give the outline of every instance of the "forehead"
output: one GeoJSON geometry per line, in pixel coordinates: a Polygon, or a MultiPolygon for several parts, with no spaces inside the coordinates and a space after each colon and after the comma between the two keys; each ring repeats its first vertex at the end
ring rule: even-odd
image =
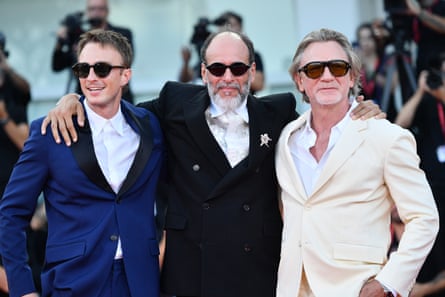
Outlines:
{"type": "Polygon", "coordinates": [[[107,5],[107,0],[88,0],[87,3],[87,7],[106,7],[107,5]]]}
{"type": "Polygon", "coordinates": [[[218,35],[212,40],[207,49],[206,54],[206,60],[209,65],[215,62],[219,62],[227,64],[234,62],[243,62],[247,64],[249,61],[249,54],[248,49],[246,45],[238,35],[229,32],[225,32],[218,35]]]}
{"type": "Polygon", "coordinates": [[[321,42],[314,42],[310,44],[304,51],[302,55],[301,64],[303,65],[309,62],[316,61],[325,61],[337,59],[348,61],[348,57],[346,53],[339,43],[332,41],[325,41],[321,42]]]}
{"type": "Polygon", "coordinates": [[[108,62],[113,64],[122,62],[122,58],[119,52],[115,48],[110,45],[104,45],[104,46],[99,43],[93,42],[88,42],[85,46],[80,53],[79,58],[78,57],[79,62],[84,62],[93,63],[101,61],[104,62],[108,62]]]}

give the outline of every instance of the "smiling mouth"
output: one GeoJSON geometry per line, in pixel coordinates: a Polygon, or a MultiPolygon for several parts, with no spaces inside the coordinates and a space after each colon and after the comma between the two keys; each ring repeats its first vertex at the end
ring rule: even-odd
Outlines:
{"type": "Polygon", "coordinates": [[[87,87],[88,91],[92,92],[99,91],[103,90],[105,88],[101,87],[88,87],[88,89],[87,87]]]}

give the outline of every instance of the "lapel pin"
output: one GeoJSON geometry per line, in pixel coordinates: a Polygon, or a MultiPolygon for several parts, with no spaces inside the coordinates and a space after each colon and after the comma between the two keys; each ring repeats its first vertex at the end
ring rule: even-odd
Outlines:
{"type": "Polygon", "coordinates": [[[265,145],[267,147],[269,147],[269,143],[272,139],[269,137],[267,133],[265,133],[260,135],[260,145],[261,147],[265,145]]]}

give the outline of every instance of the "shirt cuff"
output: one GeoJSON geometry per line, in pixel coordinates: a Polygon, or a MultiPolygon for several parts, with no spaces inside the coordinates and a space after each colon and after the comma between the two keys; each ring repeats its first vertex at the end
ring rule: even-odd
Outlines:
{"type": "Polygon", "coordinates": [[[396,291],[392,288],[386,284],[379,280],[377,280],[382,286],[385,292],[388,293],[386,292],[391,292],[394,297],[397,296],[397,291],[396,291]]]}

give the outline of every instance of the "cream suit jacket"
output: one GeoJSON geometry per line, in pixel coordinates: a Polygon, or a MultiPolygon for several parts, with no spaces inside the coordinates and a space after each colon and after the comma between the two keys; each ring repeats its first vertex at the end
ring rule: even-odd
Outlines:
{"type": "Polygon", "coordinates": [[[288,124],[283,130],[277,145],[276,170],[281,189],[280,196],[283,208],[284,225],[282,238],[281,257],[278,276],[277,297],[297,297],[303,266],[312,291],[318,297],[357,297],[362,286],[369,279],[374,277],[396,290],[402,296],[408,296],[419,270],[431,248],[438,230],[438,212],[430,189],[424,174],[419,168],[419,159],[416,153],[415,140],[410,132],[384,120],[375,119],[350,121],[332,151],[311,195],[307,196],[290,152],[288,143],[291,135],[297,130],[305,126],[310,110],[298,119],[288,124]],[[390,211],[394,202],[397,207],[401,218],[406,223],[406,229],[397,251],[387,260],[387,253],[390,243],[390,211]]]}

